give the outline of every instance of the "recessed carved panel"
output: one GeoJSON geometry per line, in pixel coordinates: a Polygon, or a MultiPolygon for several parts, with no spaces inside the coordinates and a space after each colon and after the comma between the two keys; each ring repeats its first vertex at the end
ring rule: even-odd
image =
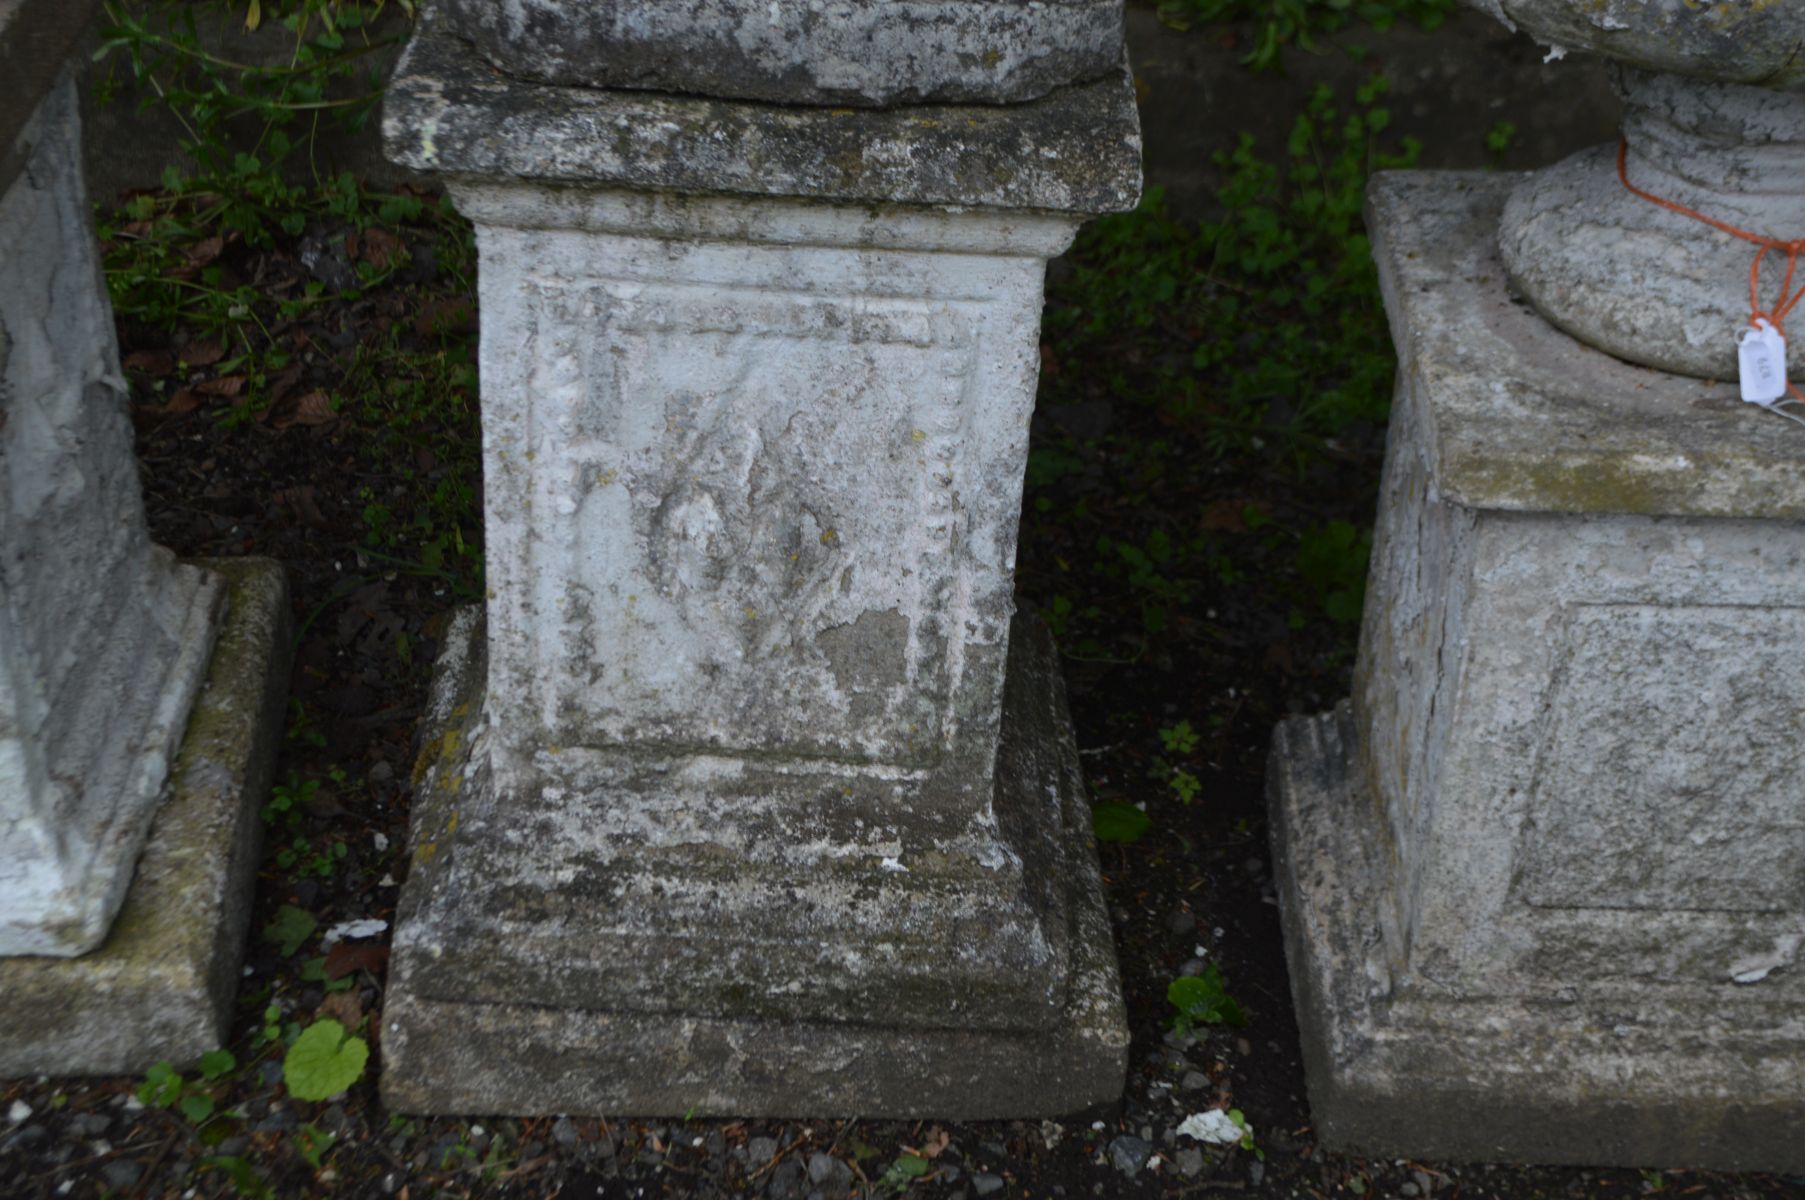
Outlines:
{"type": "Polygon", "coordinates": [[[630,743],[926,763],[940,752],[969,590],[963,584],[960,509],[965,422],[977,340],[968,306],[897,298],[832,297],[757,289],[538,279],[529,296],[534,594],[538,608],[535,689],[548,726],[577,745],[630,743]]]}
{"type": "Polygon", "coordinates": [[[1552,907],[1751,912],[1798,910],[1805,876],[1805,609],[1720,606],[1597,605],[1576,607],[1571,616],[1551,693],[1517,870],[1518,893],[1532,905],[1552,907]]]}

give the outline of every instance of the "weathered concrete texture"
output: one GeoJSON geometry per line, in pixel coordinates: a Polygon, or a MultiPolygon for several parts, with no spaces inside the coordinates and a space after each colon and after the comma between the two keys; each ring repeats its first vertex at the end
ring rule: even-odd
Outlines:
{"type": "Polygon", "coordinates": [[[291,635],[286,585],[281,567],[269,559],[210,560],[205,567],[226,581],[226,616],[175,760],[173,774],[120,913],[103,945],[78,959],[19,957],[0,960],[0,1077],[46,1074],[136,1074],[160,1059],[183,1065],[228,1041],[261,835],[258,808],[267,795],[284,720],[291,635]]]}
{"type": "Polygon", "coordinates": [[[1501,510],[1805,519],[1805,476],[1796,467],[1799,428],[1740,400],[1735,383],[1710,383],[1623,363],[1557,330],[1510,295],[1495,233],[1505,197],[1522,176],[1473,173],[1381,173],[1369,189],[1368,222],[1400,362],[1400,379],[1420,378],[1436,397],[1432,417],[1422,434],[1422,450],[1441,496],[1464,507],[1501,510]]]}
{"type": "MultiPolygon", "coordinates": [[[[1514,192],[1504,214],[1500,239],[1511,281],[1546,318],[1588,343],[1635,362],[1702,378],[1735,379],[1737,368],[1736,334],[1750,323],[1748,274],[1757,246],[1632,194],[1618,179],[1615,144],[1583,152],[1526,179],[1514,192]]],[[[1624,98],[1629,178],[1637,187],[1756,235],[1790,239],[1805,233],[1805,94],[1619,69],[1616,79],[1624,98]]],[[[1771,252],[1763,263],[1761,305],[1773,306],[1787,277],[1785,255],[1771,252]]]]}
{"type": "Polygon", "coordinates": [[[1805,9],[1796,4],[1763,0],[1718,0],[1706,3],[1676,0],[1467,0],[1468,4],[1565,51],[1584,50],[1648,69],[1790,90],[1805,90],[1805,65],[1797,49],[1805,39],[1805,9]]]}
{"type": "Polygon", "coordinates": [[[1393,175],[1374,183],[1370,221],[1401,362],[1351,709],[1280,727],[1270,770],[1277,868],[1314,1117],[1325,1144],[1364,1152],[1447,1158],[1801,1170],[1805,1154],[1805,980],[1795,968],[1805,924],[1797,731],[1805,715],[1805,615],[1798,591],[1805,555],[1791,427],[1717,389],[1627,366],[1550,330],[1507,299],[1491,236],[1508,178],[1393,175]]]}
{"type": "Polygon", "coordinates": [[[151,545],[146,532],[110,310],[88,221],[79,157],[79,125],[73,84],[66,73],[17,136],[22,167],[0,199],[0,827],[0,954],[78,954],[99,943],[121,901],[207,660],[221,594],[219,580],[151,545]]]}
{"type": "MultiPolygon", "coordinates": [[[[384,1020],[384,1102],[405,1112],[595,1112],[1020,1116],[1061,1114],[1113,1099],[1122,1088],[1128,1033],[1063,689],[1044,629],[1020,626],[1012,640],[994,807],[1008,860],[971,861],[959,839],[925,826],[892,831],[879,845],[823,839],[806,810],[722,836],[677,800],[660,838],[644,796],[600,787],[571,803],[549,790],[558,842],[548,847],[484,764],[493,749],[480,713],[484,666],[477,615],[467,611],[453,624],[435,682],[412,821],[414,866],[403,892],[384,1020]],[[993,935],[966,916],[972,892],[996,894],[1014,888],[1017,918],[1061,950],[1061,970],[1014,978],[1034,965],[984,958],[993,935]],[[643,813],[638,837],[621,838],[615,807],[643,813]],[[811,844],[844,851],[806,861],[811,844]]],[[[710,769],[710,755],[694,753],[660,764],[675,780],[710,769]]],[[[729,806],[718,824],[737,825],[729,806]]]]}
{"type": "Polygon", "coordinates": [[[942,101],[1008,104],[1037,98],[1062,85],[1097,78],[1117,67],[1122,39],[1122,0],[838,0],[834,3],[771,3],[765,0],[591,0],[446,0],[447,25],[503,72],[554,84],[625,88],[794,104],[884,106],[942,101]]]}
{"type": "MultiPolygon", "coordinates": [[[[1401,970],[1387,959],[1399,946],[1380,918],[1409,883],[1390,852],[1380,804],[1361,776],[1359,735],[1345,705],[1334,714],[1289,720],[1277,729],[1269,769],[1275,860],[1293,992],[1297,1002],[1313,1127],[1324,1146],[1360,1154],[1487,1162],[1534,1162],[1800,1172],[1805,1169],[1805,1075],[1798,1052],[1805,1034],[1798,995],[1782,997],[1726,982],[1676,988],[1650,956],[1638,977],[1617,981],[1608,996],[1583,974],[1525,979],[1519,996],[1474,996],[1430,966],[1401,970]]],[[[1642,930],[1642,945],[1660,941],[1665,921],[1624,922],[1642,930]]]]}
{"type": "Polygon", "coordinates": [[[880,110],[775,105],[582,87],[550,87],[501,76],[466,43],[445,30],[443,17],[428,13],[397,67],[384,102],[384,133],[390,157],[413,169],[449,175],[719,194],[796,197],[858,203],[949,205],[1096,213],[1132,208],[1140,191],[1139,138],[1131,77],[1123,65],[1094,82],[1065,86],[1032,103],[994,106],[935,104],[880,110]]]}

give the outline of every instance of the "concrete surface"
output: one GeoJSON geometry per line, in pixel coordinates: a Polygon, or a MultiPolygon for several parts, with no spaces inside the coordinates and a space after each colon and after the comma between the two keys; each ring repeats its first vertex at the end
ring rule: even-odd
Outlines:
{"type": "Polygon", "coordinates": [[[116,922],[101,947],[78,958],[0,958],[0,1077],[77,1074],[134,1076],[161,1059],[182,1067],[229,1041],[263,827],[258,814],[267,797],[284,723],[291,636],[286,583],[280,565],[266,559],[208,560],[205,568],[226,581],[226,616],[177,753],[173,775],[116,922]]]}
{"type": "Polygon", "coordinates": [[[18,133],[19,171],[0,199],[0,954],[79,954],[100,943],[121,902],[207,661],[222,593],[218,579],[149,543],[112,320],[82,188],[76,87],[66,71],[18,133]]]}
{"type": "Polygon", "coordinates": [[[506,79],[429,14],[399,63],[384,102],[383,126],[390,156],[408,168],[450,176],[679,192],[802,197],[819,201],[1034,209],[1092,214],[1132,207],[1138,195],[1140,142],[1130,80],[1122,69],[1094,82],[1062,88],[1043,99],[1018,105],[925,105],[902,109],[857,109],[745,103],[659,93],[541,85],[506,79]]]}
{"type": "Polygon", "coordinates": [[[491,63],[509,74],[547,83],[657,91],[791,104],[886,106],[939,102],[1014,103],[1040,98],[1059,86],[1101,77],[1116,67],[1122,38],[1122,0],[841,0],[834,4],[773,4],[765,0],[589,0],[579,4],[563,0],[444,0],[448,25],[491,63]]]}
{"type": "Polygon", "coordinates": [[[988,934],[970,925],[934,928],[960,910],[964,889],[952,875],[957,846],[937,850],[932,831],[917,831],[895,848],[895,866],[783,862],[816,836],[806,811],[750,837],[710,837],[686,806],[667,809],[674,846],[633,846],[641,874],[694,901],[653,902],[624,869],[593,854],[617,837],[610,810],[645,806],[631,791],[582,795],[582,822],[559,819],[561,871],[537,870],[524,850],[544,837],[520,810],[563,799],[504,793],[483,761],[493,753],[483,728],[481,613],[466,609],[453,624],[434,679],[411,838],[414,866],[403,892],[384,1014],[383,1102],[398,1111],[535,1114],[592,1113],[1015,1117],[1059,1115],[1114,1100],[1122,1086],[1129,1037],[1078,762],[1051,642],[1038,626],[1019,625],[1012,642],[994,798],[997,821],[1017,839],[1046,838],[1045,850],[1013,841],[1023,858],[1051,855],[1033,875],[1014,878],[1026,908],[1042,883],[1060,893],[1045,915],[1042,933],[1065,948],[1063,969],[1042,995],[1025,999],[1005,962],[974,972],[971,952],[988,934]],[[490,958],[526,920],[541,950],[563,934],[562,957],[535,970],[523,948],[490,958]],[[671,960],[653,969],[633,943],[662,943],[671,960]],[[834,881],[857,881],[854,897],[827,908],[834,881]],[[641,971],[677,970],[687,991],[641,971]],[[899,897],[914,911],[914,929],[897,924],[899,897]],[[833,959],[849,949],[865,953],[864,965],[833,959]],[[816,931],[798,939],[798,919],[816,931]]]}

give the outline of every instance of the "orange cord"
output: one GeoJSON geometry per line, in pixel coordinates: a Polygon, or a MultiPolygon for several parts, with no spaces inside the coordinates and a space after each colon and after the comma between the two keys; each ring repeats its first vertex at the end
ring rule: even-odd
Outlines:
{"type": "MultiPolygon", "coordinates": [[[[1617,156],[1617,170],[1620,181],[1629,192],[1653,204],[1698,221],[1758,247],[1749,274],[1750,328],[1756,328],[1757,320],[1766,319],[1782,338],[1786,337],[1784,319],[1805,296],[1805,283],[1796,292],[1791,289],[1800,253],[1805,250],[1805,238],[1786,241],[1752,233],[1641,189],[1630,182],[1627,175],[1627,138],[1621,138],[1617,156]],[[1787,267],[1779,298],[1772,310],[1763,310],[1760,305],[1759,282],[1762,261],[1771,250],[1786,254],[1787,267]]],[[[1789,381],[1788,388],[1804,404],[1805,394],[1789,381]]]]}

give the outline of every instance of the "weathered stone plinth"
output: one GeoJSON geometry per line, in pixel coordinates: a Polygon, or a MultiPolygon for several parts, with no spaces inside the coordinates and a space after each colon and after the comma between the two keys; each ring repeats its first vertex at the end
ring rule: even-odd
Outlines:
{"type": "MultiPolygon", "coordinates": [[[[74,86],[66,72],[0,154],[0,440],[0,954],[78,955],[100,942],[121,902],[207,661],[222,592],[219,580],[150,544],[145,526],[109,306],[88,221],[80,167],[78,112],[74,86]]],[[[20,22],[49,6],[27,5],[20,22]]]]}
{"type": "Polygon", "coordinates": [[[404,1110],[1031,1115],[1080,1109],[1120,1091],[1127,1037],[1067,718],[1045,642],[1012,634],[1014,550],[1035,385],[1044,269],[1087,214],[1131,205],[1138,189],[1138,147],[1128,76],[1078,80],[1031,104],[860,110],[774,106],[509,80],[429,19],[392,83],[385,127],[393,155],[441,174],[478,231],[485,439],[486,634],[460,633],[440,671],[441,708],[417,781],[412,872],[403,890],[385,1018],[384,1095],[404,1110]]]}
{"type": "Polygon", "coordinates": [[[1119,1095],[1127,1042],[1117,971],[1062,684],[1045,630],[1024,625],[1012,640],[993,802],[987,814],[1005,834],[935,830],[936,815],[902,803],[866,803],[829,793],[806,805],[753,764],[646,757],[639,774],[667,776],[662,788],[633,779],[524,796],[498,785],[483,697],[486,668],[480,611],[466,609],[454,623],[435,680],[413,816],[413,869],[405,887],[385,1013],[384,1102],[403,1111],[937,1115],[967,1117],[1058,1115],[1119,1095]],[[1009,943],[1029,931],[1058,948],[1058,956],[1009,943]],[[700,787],[684,774],[727,775],[728,787],[700,787]],[[974,843],[1000,861],[973,861],[974,843]]]}
{"type": "Polygon", "coordinates": [[[1425,173],[1379,177],[1368,210],[1401,362],[1353,704],[1279,729],[1270,771],[1278,875],[1316,1129],[1326,1145],[1372,1153],[1464,1159],[1805,1170],[1805,887],[1805,760],[1797,750],[1805,716],[1805,489],[1797,427],[1739,401],[1735,388],[1630,366],[1566,337],[1508,295],[1494,235],[1510,178],[1425,173]]]}
{"type": "Polygon", "coordinates": [[[272,559],[209,560],[202,565],[225,584],[224,617],[194,706],[174,755],[169,781],[117,917],[99,948],[75,958],[0,957],[0,1078],[44,1074],[137,1074],[161,1059],[184,1065],[229,1040],[261,840],[260,804],[267,797],[284,716],[292,635],[285,576],[272,559]]]}

